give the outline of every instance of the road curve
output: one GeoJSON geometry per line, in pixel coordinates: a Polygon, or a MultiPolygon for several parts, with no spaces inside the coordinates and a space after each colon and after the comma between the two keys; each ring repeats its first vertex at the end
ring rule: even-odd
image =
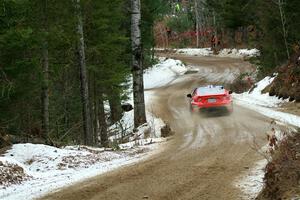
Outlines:
{"type": "Polygon", "coordinates": [[[147,199],[155,200],[222,199],[241,199],[241,191],[233,185],[238,177],[261,158],[251,147],[255,138],[258,145],[262,145],[266,142],[264,133],[269,125],[270,120],[248,109],[234,105],[234,112],[229,116],[191,114],[188,109],[186,95],[194,87],[201,84],[222,84],[230,82],[238,74],[253,70],[250,64],[238,59],[207,57],[179,56],[171,55],[199,69],[199,73],[185,75],[171,85],[153,90],[155,94],[151,107],[156,115],[166,121],[176,133],[172,140],[166,144],[165,150],[145,161],[102,175],[93,178],[48,195],[41,199],[55,199],[72,200],[76,199],[99,200],[124,200],[147,199]]]}

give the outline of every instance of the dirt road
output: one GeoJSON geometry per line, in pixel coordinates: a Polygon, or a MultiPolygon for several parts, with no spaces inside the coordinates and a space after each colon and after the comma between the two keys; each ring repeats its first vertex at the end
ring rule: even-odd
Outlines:
{"type": "Polygon", "coordinates": [[[253,70],[249,64],[241,60],[225,58],[208,58],[181,56],[179,58],[186,63],[199,69],[199,73],[186,75],[182,77],[172,85],[154,90],[156,97],[152,103],[155,114],[168,122],[176,133],[175,137],[167,145],[164,151],[146,161],[106,174],[88,180],[45,197],[43,199],[54,199],[73,200],[77,199],[130,200],[141,199],[162,200],[193,199],[197,200],[208,199],[241,199],[242,192],[233,184],[241,173],[245,171],[261,158],[251,147],[253,143],[253,137],[256,137],[257,141],[261,145],[265,143],[265,137],[264,132],[267,128],[270,120],[254,112],[235,105],[233,114],[229,116],[214,116],[191,115],[188,109],[186,95],[195,86],[205,83],[228,83],[239,73],[253,70]]]}

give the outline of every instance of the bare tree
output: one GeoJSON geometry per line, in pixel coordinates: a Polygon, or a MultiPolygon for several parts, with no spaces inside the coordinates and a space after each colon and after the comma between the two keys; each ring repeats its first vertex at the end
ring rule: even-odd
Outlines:
{"type": "Polygon", "coordinates": [[[194,3],[195,11],[196,25],[196,35],[197,39],[196,37],[197,40],[196,45],[198,49],[199,47],[199,14],[198,7],[198,3],[197,1],[199,0],[195,0],[194,3]]]}
{"type": "Polygon", "coordinates": [[[44,38],[42,46],[42,68],[43,74],[42,93],[41,97],[42,99],[42,128],[44,136],[46,140],[46,142],[49,138],[49,65],[48,44],[47,38],[48,30],[48,18],[47,14],[48,4],[48,0],[44,0],[43,3],[43,15],[44,13],[43,22],[43,27],[42,29],[45,35],[44,38]]]}
{"type": "Polygon", "coordinates": [[[142,67],[143,60],[141,40],[141,33],[140,29],[141,23],[141,5],[140,0],[131,0],[131,6],[132,10],[131,17],[131,31],[132,53],[132,67],[133,85],[133,89],[134,111],[134,124],[135,128],[145,123],[146,123],[145,104],[144,99],[144,95],[143,72],[143,65],[142,67]]]}
{"type": "Polygon", "coordinates": [[[202,34],[200,38],[200,33],[203,33],[207,25],[207,21],[206,16],[207,5],[205,0],[194,0],[195,17],[196,21],[197,43],[197,47],[204,46],[205,46],[205,39],[202,34]]]}
{"type": "Polygon", "coordinates": [[[273,0],[273,2],[277,5],[279,10],[281,23],[282,29],[282,33],[285,45],[287,57],[289,60],[290,56],[287,40],[288,34],[287,28],[286,19],[286,18],[284,10],[284,4],[286,3],[285,0],[273,0]]]}
{"type": "Polygon", "coordinates": [[[91,119],[89,98],[88,81],[86,64],[85,57],[85,46],[83,30],[82,14],[81,11],[80,0],[75,0],[75,7],[77,22],[77,29],[78,43],[77,47],[80,72],[81,93],[82,107],[83,122],[84,134],[84,143],[87,145],[92,145],[93,143],[93,136],[91,123],[91,119]]]}

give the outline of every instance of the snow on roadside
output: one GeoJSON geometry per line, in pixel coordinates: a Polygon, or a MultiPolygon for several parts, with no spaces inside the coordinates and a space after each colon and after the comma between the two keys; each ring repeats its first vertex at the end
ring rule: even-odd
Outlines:
{"type": "Polygon", "coordinates": [[[146,70],[145,69],[144,78],[144,88],[147,89],[155,88],[160,87],[166,85],[171,82],[178,76],[183,74],[188,70],[182,62],[178,60],[170,59],[160,58],[160,62],[152,67],[146,70]]]}
{"type": "Polygon", "coordinates": [[[177,48],[176,53],[181,54],[193,56],[209,56],[213,55],[213,50],[212,52],[211,48],[185,48],[183,49],[178,49],[177,48]]]}
{"type": "Polygon", "coordinates": [[[168,141],[166,140],[168,139],[164,138],[158,137],[160,138],[152,138],[142,139],[130,142],[124,144],[120,144],[120,148],[123,149],[127,149],[134,148],[136,146],[143,146],[150,145],[154,143],[160,143],[168,141]]]}
{"type": "Polygon", "coordinates": [[[268,77],[270,76],[266,77],[257,83],[255,88],[251,92],[247,92],[240,94],[235,94],[234,96],[238,101],[238,102],[242,104],[243,102],[243,105],[247,103],[248,104],[272,108],[280,106],[280,104],[284,103],[285,101],[282,100],[275,96],[269,96],[269,93],[262,94],[262,90],[272,83],[275,78],[276,77],[268,77]]]}
{"type": "Polygon", "coordinates": [[[181,54],[193,56],[210,56],[223,57],[240,58],[251,57],[255,57],[260,55],[260,53],[258,49],[221,49],[217,55],[214,55],[213,50],[212,52],[211,48],[186,48],[184,49],[178,49],[177,48],[176,53],[181,54]]]}
{"type": "Polygon", "coordinates": [[[262,189],[264,185],[263,180],[264,174],[264,169],[267,163],[267,162],[266,158],[255,163],[254,167],[247,171],[237,178],[237,181],[235,186],[239,188],[243,191],[243,195],[240,196],[241,199],[250,200],[254,200],[262,189]]]}
{"type": "Polygon", "coordinates": [[[260,51],[257,49],[222,49],[217,56],[220,57],[230,57],[235,58],[252,57],[256,57],[260,55],[260,51]]]}
{"type": "MultiPolygon", "coordinates": [[[[253,90],[240,94],[233,94],[235,104],[237,104],[253,110],[266,116],[272,118],[276,121],[276,124],[287,125],[287,124],[295,126],[300,128],[300,116],[295,115],[278,111],[275,109],[283,103],[287,101],[274,96],[271,96],[267,93],[263,94],[262,92],[266,87],[272,83],[275,77],[266,77],[258,82],[253,90]]],[[[256,162],[254,167],[248,170],[243,174],[237,178],[236,186],[242,190],[243,194],[242,199],[255,199],[258,194],[263,188],[263,184],[264,170],[263,170],[267,163],[266,159],[256,162]]],[[[283,136],[281,132],[276,130],[275,133],[277,139],[281,140],[283,136]]],[[[268,151],[269,145],[265,145],[261,150],[263,154],[268,151]]],[[[293,129],[292,127],[289,129],[293,129]]]]}
{"type": "Polygon", "coordinates": [[[263,94],[262,95],[262,90],[274,81],[274,77],[266,77],[260,81],[256,84],[256,88],[253,91],[240,94],[233,94],[234,99],[235,103],[253,110],[266,116],[282,122],[288,124],[295,126],[300,127],[300,116],[295,115],[278,111],[274,109],[278,107],[282,104],[288,101],[289,100],[286,100],[280,99],[274,96],[269,96],[269,93],[263,94]]]}
{"type": "MultiPolygon", "coordinates": [[[[256,198],[264,187],[264,180],[263,180],[265,173],[265,168],[268,163],[268,161],[272,160],[272,154],[271,152],[275,150],[275,146],[270,146],[270,142],[263,146],[256,151],[261,155],[263,155],[264,159],[257,161],[254,166],[249,169],[236,178],[235,186],[241,189],[243,193],[239,198],[247,200],[250,199],[256,199],[256,198]]],[[[295,127],[288,127],[283,123],[278,121],[274,121],[274,122],[270,124],[270,129],[266,133],[270,138],[274,135],[277,140],[277,143],[283,140],[287,137],[286,133],[296,131],[295,127]]]]}
{"type": "MultiPolygon", "coordinates": [[[[115,169],[127,165],[140,161],[147,158],[160,150],[158,143],[163,142],[163,140],[149,141],[145,140],[143,144],[148,146],[139,146],[130,143],[123,145],[122,151],[106,151],[102,148],[93,148],[76,146],[72,146],[64,148],[58,148],[45,145],[29,144],[19,144],[13,145],[12,149],[7,152],[4,157],[0,157],[0,161],[13,164],[23,169],[28,180],[17,182],[21,184],[15,184],[8,186],[8,184],[0,186],[0,199],[13,200],[17,199],[20,200],[24,199],[25,200],[36,198],[49,192],[60,188],[83,180],[115,169]]],[[[4,167],[0,165],[0,170],[4,167]]]]}
{"type": "MultiPolygon", "coordinates": [[[[158,138],[162,137],[161,136],[161,128],[165,126],[165,124],[162,119],[159,118],[155,116],[152,112],[152,99],[155,98],[153,93],[150,91],[145,91],[146,114],[146,116],[148,123],[149,124],[145,127],[149,129],[149,131],[145,131],[150,133],[149,134],[147,138],[153,139],[158,138]]],[[[119,122],[115,124],[110,127],[109,128],[110,131],[114,131],[115,133],[114,135],[109,137],[109,141],[119,140],[122,138],[122,134],[124,135],[128,135],[132,133],[134,128],[132,123],[134,119],[134,110],[127,112],[124,113],[122,118],[119,122]],[[121,129],[119,128],[122,127],[121,129]]],[[[136,132],[133,137],[129,138],[130,141],[138,139],[135,137],[139,135],[139,139],[143,139],[145,138],[143,134],[138,132],[145,132],[142,126],[141,129],[136,132]]],[[[132,98],[127,102],[133,105],[132,98]]]]}

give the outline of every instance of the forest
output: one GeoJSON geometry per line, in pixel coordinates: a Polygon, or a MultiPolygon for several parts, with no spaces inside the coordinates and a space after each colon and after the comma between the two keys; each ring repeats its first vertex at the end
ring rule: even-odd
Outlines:
{"type": "MultiPolygon", "coordinates": [[[[110,1],[93,1],[17,0],[2,0],[0,4],[0,27],[0,67],[0,88],[1,92],[0,101],[0,134],[9,134],[14,143],[24,141],[54,143],[79,143],[98,144],[100,134],[102,145],[107,145],[107,135],[106,130],[108,125],[116,122],[122,117],[121,102],[128,97],[124,91],[128,86],[127,81],[131,71],[130,22],[130,2],[122,0],[110,1]],[[85,102],[82,101],[81,79],[85,79],[89,91],[85,95],[85,102]],[[86,65],[86,77],[82,77],[81,64],[86,65]],[[83,121],[84,114],[87,119],[87,126],[83,121]],[[104,109],[106,104],[110,109],[104,109]]],[[[149,66],[152,61],[147,58],[153,45],[151,29],[155,20],[161,1],[153,1],[147,0],[142,3],[143,22],[142,26],[143,38],[143,48],[145,52],[144,67],[149,66]]]]}
{"type": "MultiPolygon", "coordinates": [[[[135,64],[131,57],[138,57],[132,49],[132,26],[132,2],[124,0],[103,0],[99,1],[83,0],[66,1],[52,0],[1,0],[0,8],[0,133],[2,138],[7,136],[12,143],[26,142],[45,143],[53,145],[72,144],[82,144],[108,146],[108,136],[113,133],[108,132],[108,127],[120,120],[123,114],[122,102],[128,98],[128,90],[131,86],[130,76],[135,80],[135,64]]],[[[189,31],[196,32],[194,39],[197,43],[182,39],[178,43],[170,44],[170,47],[210,47],[210,39],[213,34],[223,39],[221,45],[230,48],[243,46],[257,48],[261,51],[261,56],[255,62],[260,68],[262,73],[270,73],[274,68],[286,63],[291,57],[299,56],[300,34],[300,8],[298,0],[191,0],[184,1],[165,0],[141,0],[141,44],[140,65],[145,69],[155,64],[154,51],[155,43],[158,33],[155,28],[160,23],[178,35],[189,31]],[[201,32],[209,35],[205,36],[201,32]]],[[[146,120],[142,120],[134,126],[139,126],[146,120]]],[[[139,112],[139,108],[134,107],[135,111],[139,112]]]]}
{"type": "Polygon", "coordinates": [[[210,40],[212,35],[217,35],[221,43],[221,48],[258,48],[261,52],[261,56],[258,64],[262,67],[261,70],[267,72],[284,63],[296,53],[299,53],[299,17],[300,13],[299,2],[295,0],[249,0],[245,1],[241,0],[212,0],[208,1],[204,0],[190,0],[183,3],[176,7],[178,1],[172,1],[172,11],[173,17],[168,16],[163,21],[169,29],[180,37],[179,42],[172,43],[172,39],[177,37],[171,37],[169,47],[183,47],[187,46],[202,47],[211,47],[210,40]],[[185,37],[189,30],[193,33],[190,37],[185,37]]]}

